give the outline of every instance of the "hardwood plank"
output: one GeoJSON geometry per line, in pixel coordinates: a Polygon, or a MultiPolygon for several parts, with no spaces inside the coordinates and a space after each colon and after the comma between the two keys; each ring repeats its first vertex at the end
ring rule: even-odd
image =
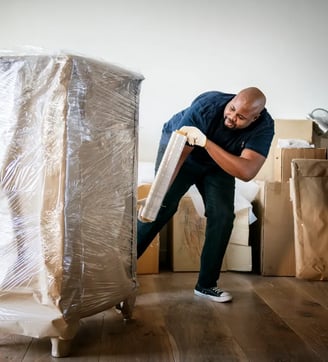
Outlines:
{"type": "Polygon", "coordinates": [[[97,314],[93,316],[88,317],[81,320],[81,326],[76,336],[72,341],[71,352],[70,356],[65,358],[65,362],[74,362],[78,361],[89,362],[98,362],[100,357],[101,349],[101,343],[102,331],[106,312],[102,312],[97,314]]]}
{"type": "Polygon", "coordinates": [[[174,341],[176,348],[176,360],[183,361],[244,361],[248,360],[246,356],[232,334],[230,329],[220,316],[212,307],[213,302],[206,299],[200,298],[194,295],[193,291],[197,275],[192,278],[186,273],[168,274],[157,279],[156,288],[159,294],[161,294],[162,307],[166,328],[171,337],[174,341]]]}
{"type": "Polygon", "coordinates": [[[26,353],[32,341],[31,337],[22,336],[18,335],[9,335],[0,331],[0,362],[14,361],[14,362],[23,360],[24,356],[26,353]]]}
{"type": "Polygon", "coordinates": [[[26,354],[22,360],[20,361],[25,362],[49,362],[54,360],[51,356],[51,346],[50,339],[48,338],[43,338],[39,339],[33,338],[28,350],[26,354]]]}
{"type": "Polygon", "coordinates": [[[140,277],[140,289],[133,315],[133,319],[127,322],[123,322],[122,317],[118,315],[112,310],[108,311],[105,321],[104,329],[102,339],[101,355],[100,362],[112,359],[116,361],[174,361],[174,354],[172,350],[170,338],[166,332],[160,305],[160,296],[154,292],[154,283],[153,278],[145,277],[140,277]]]}
{"type": "MultiPolygon", "coordinates": [[[[99,359],[101,339],[103,321],[104,317],[104,313],[100,313],[91,317],[85,318],[80,321],[81,326],[76,336],[72,341],[71,349],[71,353],[69,357],[65,357],[65,362],[79,361],[83,360],[83,362],[97,362],[99,359]]],[[[51,345],[50,338],[37,339],[33,338],[28,350],[25,355],[21,360],[23,362],[47,362],[54,361],[54,359],[51,355],[51,345]]]]}
{"type": "Polygon", "coordinates": [[[222,285],[226,284],[228,288],[234,296],[234,301],[230,304],[213,304],[213,308],[217,309],[222,317],[231,328],[232,332],[249,359],[254,361],[318,361],[318,357],[312,350],[290,327],[281,316],[274,311],[254,290],[254,280],[261,280],[259,286],[266,283],[264,277],[252,275],[247,273],[240,273],[227,272],[222,277],[222,285]]]}
{"type": "Polygon", "coordinates": [[[121,320],[113,314],[109,315],[104,344],[107,348],[103,348],[101,354],[104,361],[109,358],[119,361],[213,361],[220,359],[226,361],[247,361],[246,357],[241,349],[232,336],[230,331],[213,311],[211,302],[204,300],[199,301],[193,294],[193,281],[187,287],[186,282],[191,278],[185,274],[170,276],[172,274],[167,274],[154,277],[150,286],[148,278],[140,278],[141,290],[138,297],[133,321],[124,326],[121,320]]]}
{"type": "Polygon", "coordinates": [[[266,303],[271,309],[275,311],[296,334],[302,338],[306,345],[317,354],[318,358],[321,356],[328,356],[328,313],[327,309],[313,299],[312,295],[306,293],[300,289],[300,285],[295,278],[271,278],[267,280],[257,280],[254,284],[254,290],[266,303]]]}
{"type": "MultiPolygon", "coordinates": [[[[248,273],[223,272],[220,281],[221,287],[231,292],[234,298],[232,303],[216,303],[194,295],[193,289],[199,273],[182,273],[163,272],[155,275],[143,275],[138,277],[140,285],[132,320],[124,322],[123,317],[112,309],[81,320],[81,328],[72,343],[71,355],[61,360],[66,362],[149,361],[181,362],[234,361],[264,362],[269,361],[327,361],[328,352],[327,317],[327,283],[321,282],[302,281],[295,278],[279,277],[265,277],[248,273]]],[[[49,339],[33,339],[29,337],[0,335],[0,362],[41,362],[60,361],[50,356],[51,346],[49,339]]]]}
{"type": "Polygon", "coordinates": [[[291,285],[292,288],[298,288],[299,292],[305,293],[310,297],[314,299],[317,303],[328,309],[328,282],[326,281],[316,281],[304,280],[296,278],[288,278],[287,281],[292,284],[291,285]]]}

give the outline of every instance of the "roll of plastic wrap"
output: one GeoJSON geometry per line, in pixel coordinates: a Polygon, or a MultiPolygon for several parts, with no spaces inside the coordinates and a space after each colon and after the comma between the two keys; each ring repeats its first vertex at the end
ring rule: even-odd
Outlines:
{"type": "Polygon", "coordinates": [[[140,219],[146,222],[150,222],[155,220],[162,204],[162,202],[169,187],[173,175],[181,155],[187,139],[184,133],[178,131],[174,131],[171,136],[167,147],[164,154],[153,183],[150,190],[144,206],[141,211],[140,215],[140,219]]]}

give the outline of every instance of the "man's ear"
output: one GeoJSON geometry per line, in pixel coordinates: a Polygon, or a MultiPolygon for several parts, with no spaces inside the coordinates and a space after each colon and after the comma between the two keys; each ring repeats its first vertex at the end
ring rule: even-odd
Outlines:
{"type": "Polygon", "coordinates": [[[260,116],[260,114],[259,114],[255,116],[253,122],[257,120],[260,116]]]}

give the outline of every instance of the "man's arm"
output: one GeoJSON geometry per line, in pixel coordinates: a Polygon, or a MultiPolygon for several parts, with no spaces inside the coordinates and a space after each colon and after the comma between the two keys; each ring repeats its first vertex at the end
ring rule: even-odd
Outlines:
{"type": "Polygon", "coordinates": [[[264,163],[266,158],[260,154],[252,150],[248,149],[243,150],[240,156],[236,156],[228,152],[208,139],[207,139],[204,147],[213,160],[224,170],[231,175],[240,179],[244,181],[248,181],[254,178],[264,163]]]}

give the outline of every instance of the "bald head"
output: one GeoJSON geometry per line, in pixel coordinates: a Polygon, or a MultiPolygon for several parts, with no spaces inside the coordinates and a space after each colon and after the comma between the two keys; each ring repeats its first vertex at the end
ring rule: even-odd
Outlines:
{"type": "Polygon", "coordinates": [[[231,129],[236,129],[245,128],[255,121],[259,118],[261,113],[265,106],[266,98],[264,94],[258,88],[254,87],[249,87],[240,91],[226,106],[224,112],[225,125],[231,129]]]}
{"type": "Polygon", "coordinates": [[[265,106],[266,101],[266,97],[265,96],[261,90],[255,87],[249,87],[240,91],[236,96],[239,100],[243,102],[246,107],[253,111],[257,113],[261,113],[265,106]]]}

